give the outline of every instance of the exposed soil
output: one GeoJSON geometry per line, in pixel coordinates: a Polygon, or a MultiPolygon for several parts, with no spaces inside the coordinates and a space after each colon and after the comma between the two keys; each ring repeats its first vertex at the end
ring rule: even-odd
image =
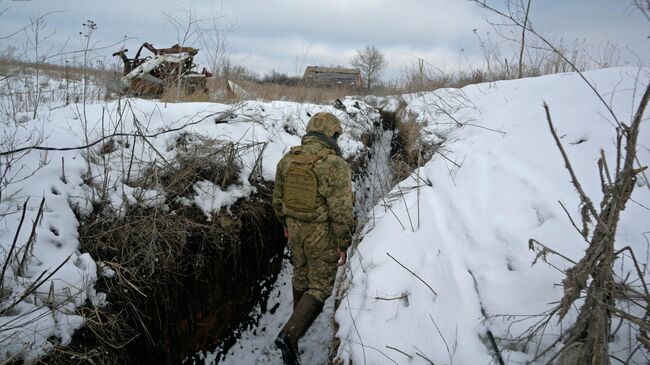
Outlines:
{"type": "Polygon", "coordinates": [[[90,318],[82,329],[76,332],[71,346],[54,351],[42,363],[157,364],[178,364],[198,351],[216,343],[234,344],[233,332],[244,321],[254,306],[263,299],[264,283],[273,282],[280,269],[285,242],[281,227],[274,218],[271,205],[272,186],[259,185],[257,194],[234,204],[227,210],[223,210],[209,222],[196,207],[180,207],[170,212],[155,211],[151,208],[135,208],[119,220],[94,217],[86,220],[80,228],[81,247],[95,258],[117,272],[114,278],[98,280],[97,290],[108,293],[109,305],[96,313],[84,313],[90,318]]]}

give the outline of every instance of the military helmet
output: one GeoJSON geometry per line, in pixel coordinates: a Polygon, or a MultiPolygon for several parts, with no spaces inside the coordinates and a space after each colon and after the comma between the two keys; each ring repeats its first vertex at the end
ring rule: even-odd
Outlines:
{"type": "Polygon", "coordinates": [[[321,133],[329,137],[333,137],[337,133],[342,135],[342,130],[341,123],[337,117],[330,113],[326,112],[320,112],[313,115],[309,121],[306,128],[306,132],[314,132],[321,133]]]}

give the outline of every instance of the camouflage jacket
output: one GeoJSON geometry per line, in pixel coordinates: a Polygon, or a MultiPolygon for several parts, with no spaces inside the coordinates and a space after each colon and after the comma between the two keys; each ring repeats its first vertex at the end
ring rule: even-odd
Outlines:
{"type": "Polygon", "coordinates": [[[302,152],[312,154],[322,154],[326,156],[315,162],[312,170],[318,179],[318,196],[317,207],[312,213],[301,213],[288,210],[283,203],[284,180],[293,157],[291,153],[286,153],[277,165],[275,184],[273,195],[273,208],[279,221],[286,226],[285,219],[289,217],[302,221],[314,223],[329,223],[331,231],[338,246],[343,249],[347,248],[351,241],[351,236],[354,228],[353,207],[353,197],[351,183],[351,169],[347,163],[330,144],[322,138],[307,134],[302,140],[302,152]]]}

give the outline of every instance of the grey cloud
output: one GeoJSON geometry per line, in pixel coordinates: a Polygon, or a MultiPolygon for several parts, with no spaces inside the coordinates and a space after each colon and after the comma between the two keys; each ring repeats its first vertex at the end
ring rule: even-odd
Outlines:
{"type": "Polygon", "coordinates": [[[260,2],[250,1],[237,2],[236,8],[225,7],[224,12],[234,11],[253,4],[257,8],[255,12],[237,11],[234,17],[239,31],[243,36],[255,36],[269,39],[280,35],[301,37],[320,42],[338,42],[357,46],[371,43],[380,45],[403,44],[403,43],[426,45],[457,38],[463,29],[471,29],[473,24],[481,21],[477,9],[470,7],[467,2],[446,0],[434,1],[409,1],[401,2],[384,0],[378,1],[361,0],[352,2],[344,1],[331,1],[309,2],[290,0],[281,2],[284,6],[278,6],[278,2],[268,1],[260,2]]]}
{"type": "MultiPolygon", "coordinates": [[[[454,69],[459,65],[459,49],[464,49],[463,58],[474,67],[480,67],[480,50],[471,29],[477,28],[482,32],[490,31],[490,27],[483,19],[486,13],[468,1],[460,0],[325,0],[315,1],[293,0],[224,0],[220,2],[209,0],[196,0],[188,2],[151,0],[80,1],[76,0],[35,0],[23,2],[0,2],[0,6],[11,6],[10,10],[0,17],[0,36],[27,24],[31,15],[61,9],[66,13],[52,15],[48,27],[57,31],[55,38],[60,44],[69,38],[71,48],[78,48],[81,23],[88,19],[96,21],[99,27],[94,37],[102,46],[118,41],[124,36],[135,37],[125,44],[132,52],[144,41],[149,41],[162,48],[177,42],[176,31],[170,27],[162,11],[178,14],[178,9],[191,8],[199,18],[222,14],[236,26],[230,36],[231,50],[234,60],[260,73],[272,70],[301,74],[300,66],[308,64],[346,65],[356,49],[368,44],[377,45],[385,54],[389,62],[386,78],[398,77],[403,66],[420,57],[439,68],[454,69]]],[[[609,39],[622,45],[628,45],[643,57],[650,58],[647,21],[632,11],[627,1],[595,0],[573,0],[562,2],[533,2],[532,18],[536,28],[553,39],[570,43],[575,38],[585,38],[588,43],[598,45],[609,39]]],[[[20,46],[21,37],[0,42],[3,47],[9,44],[20,46]]],[[[114,48],[99,52],[101,57],[109,58],[114,48]]]]}

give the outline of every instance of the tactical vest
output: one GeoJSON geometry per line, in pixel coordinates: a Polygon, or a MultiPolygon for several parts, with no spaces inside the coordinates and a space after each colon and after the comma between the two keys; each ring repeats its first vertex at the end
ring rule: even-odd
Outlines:
{"type": "Polygon", "coordinates": [[[284,177],[284,183],[283,200],[285,209],[291,211],[298,213],[311,213],[315,211],[319,205],[318,192],[318,180],[316,175],[313,170],[314,164],[333,152],[327,149],[314,153],[304,153],[301,146],[297,146],[292,148],[290,152],[292,157],[284,177]]]}

